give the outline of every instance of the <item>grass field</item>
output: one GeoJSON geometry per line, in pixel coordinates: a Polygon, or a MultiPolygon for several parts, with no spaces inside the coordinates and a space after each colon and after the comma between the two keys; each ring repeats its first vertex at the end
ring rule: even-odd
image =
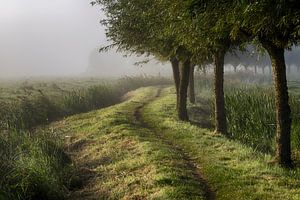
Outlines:
{"type": "Polygon", "coordinates": [[[162,77],[127,77],[109,82],[98,79],[78,79],[63,81],[62,80],[26,81],[14,82],[3,84],[1,92],[2,97],[1,101],[0,120],[1,127],[0,142],[0,168],[1,172],[0,177],[0,199],[64,199],[69,189],[76,185],[76,181],[71,181],[74,168],[68,155],[65,153],[64,144],[60,133],[49,131],[45,132],[43,129],[35,130],[38,126],[47,124],[54,120],[73,114],[85,112],[109,106],[118,103],[122,101],[122,97],[126,92],[144,86],[165,84],[170,82],[170,80],[162,77]]]}
{"type": "Polygon", "coordinates": [[[260,153],[249,147],[237,141],[230,140],[220,135],[216,135],[208,129],[203,129],[189,123],[179,122],[176,117],[175,106],[175,96],[173,88],[166,88],[159,92],[160,88],[151,87],[138,90],[129,94],[131,98],[123,103],[108,108],[70,117],[50,125],[48,129],[65,137],[65,147],[74,162],[76,169],[72,179],[76,183],[69,195],[69,199],[223,199],[280,199],[295,200],[300,198],[300,173],[299,168],[292,170],[285,170],[272,164],[272,155],[260,153]]]}
{"type": "Polygon", "coordinates": [[[162,77],[125,77],[118,79],[84,78],[62,79],[29,80],[3,81],[0,90],[0,126],[1,130],[14,129],[31,129],[38,125],[46,124],[54,120],[70,115],[90,111],[90,110],[102,108],[120,102],[122,95],[129,91],[145,86],[164,84],[171,83],[170,79],[162,77]]]}
{"type": "MultiPolygon", "coordinates": [[[[0,170],[0,199],[140,199],[282,199],[293,200],[300,199],[300,182],[299,157],[300,141],[298,132],[300,107],[298,81],[290,83],[293,122],[292,143],[295,168],[291,170],[285,170],[273,164],[274,140],[274,99],[270,84],[262,80],[258,86],[252,79],[242,81],[232,77],[226,81],[226,106],[231,139],[213,133],[212,124],[213,115],[211,79],[197,79],[197,105],[189,105],[189,110],[193,123],[178,122],[175,109],[176,99],[174,88],[167,85],[172,81],[165,79],[127,78],[110,82],[110,84],[95,80],[79,82],[56,82],[55,89],[51,88],[52,83],[46,81],[44,85],[39,82],[34,82],[24,90],[20,83],[4,85],[2,91],[7,96],[1,100],[5,103],[16,102],[24,98],[32,107],[19,107],[14,104],[17,114],[20,110],[25,113],[25,108],[34,108],[42,103],[34,100],[43,97],[55,105],[57,109],[66,108],[57,106],[58,102],[65,102],[59,105],[73,105],[71,112],[64,112],[61,119],[55,122],[43,121],[29,130],[24,127],[15,130],[3,128],[0,136],[0,170]],[[128,91],[147,85],[160,85],[142,88],[123,95],[128,91]],[[83,86],[78,90],[73,90],[79,85],[83,86]],[[61,88],[65,92],[58,92],[61,88]],[[33,93],[27,95],[28,90],[33,93]],[[85,108],[77,111],[76,108],[85,108]],[[67,104],[71,100],[72,104],[67,104]]],[[[35,110],[28,110],[33,114],[40,112],[42,108],[35,110]]]]}

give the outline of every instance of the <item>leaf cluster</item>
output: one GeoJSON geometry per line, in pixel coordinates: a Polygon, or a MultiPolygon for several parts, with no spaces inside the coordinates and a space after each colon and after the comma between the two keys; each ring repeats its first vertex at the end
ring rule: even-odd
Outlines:
{"type": "Polygon", "coordinates": [[[245,43],[266,41],[271,42],[281,47],[287,48],[295,44],[299,41],[300,33],[300,4],[295,0],[279,0],[275,2],[271,0],[263,0],[259,1],[253,0],[212,0],[210,1],[200,0],[98,0],[91,3],[94,4],[100,4],[107,17],[101,22],[106,28],[106,35],[119,50],[131,53],[153,55],[161,59],[167,59],[172,57],[176,57],[180,60],[191,59],[193,63],[201,64],[211,60],[213,54],[219,51],[233,51],[237,48],[245,46],[245,43]]]}

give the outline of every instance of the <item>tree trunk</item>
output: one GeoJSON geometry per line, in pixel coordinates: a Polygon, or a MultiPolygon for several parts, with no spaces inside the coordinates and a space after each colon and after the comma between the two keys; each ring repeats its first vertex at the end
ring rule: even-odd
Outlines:
{"type": "Polygon", "coordinates": [[[189,82],[189,89],[188,93],[189,95],[189,99],[192,104],[195,104],[195,95],[194,80],[194,74],[195,66],[193,65],[190,66],[189,82]]]}
{"type": "Polygon", "coordinates": [[[277,127],[276,134],[276,159],[279,164],[285,167],[292,167],[291,150],[291,141],[290,137],[291,127],[291,112],[289,104],[289,97],[287,84],[286,73],[286,68],[284,54],[284,48],[279,48],[274,45],[268,43],[267,45],[264,45],[271,59],[272,64],[274,81],[275,89],[276,115],[276,123],[277,127]]]}
{"type": "Polygon", "coordinates": [[[179,90],[179,84],[180,80],[179,75],[179,62],[177,58],[174,57],[170,59],[171,65],[172,65],[173,77],[175,85],[176,91],[177,94],[179,90]]]}
{"type": "Polygon", "coordinates": [[[170,61],[172,65],[173,76],[176,90],[177,102],[176,107],[178,110],[179,104],[179,86],[180,82],[179,71],[179,62],[177,58],[174,57],[170,59],[170,61]]]}
{"type": "Polygon", "coordinates": [[[225,109],[224,90],[224,64],[225,50],[215,53],[214,57],[215,67],[214,72],[215,76],[214,81],[215,104],[215,131],[216,133],[227,134],[227,130],[226,115],[225,109]]]}
{"type": "Polygon", "coordinates": [[[254,74],[257,75],[257,65],[254,65],[254,74]]]}
{"type": "Polygon", "coordinates": [[[187,93],[189,81],[190,67],[190,61],[188,58],[186,61],[180,64],[180,81],[179,88],[178,107],[178,115],[179,119],[183,121],[187,121],[189,120],[187,110],[187,93]]]}

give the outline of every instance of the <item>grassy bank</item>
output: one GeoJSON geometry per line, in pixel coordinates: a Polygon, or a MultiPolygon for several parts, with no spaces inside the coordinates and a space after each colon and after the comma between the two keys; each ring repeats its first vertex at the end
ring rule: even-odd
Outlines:
{"type": "Polygon", "coordinates": [[[152,125],[152,128],[161,133],[163,138],[171,141],[175,143],[187,152],[199,165],[212,186],[216,192],[216,198],[224,200],[239,199],[280,199],[295,200],[300,198],[299,194],[300,174],[299,168],[292,170],[285,170],[272,164],[272,156],[260,153],[238,142],[230,140],[220,135],[214,135],[210,130],[199,128],[188,123],[178,122],[175,111],[175,97],[173,89],[167,89],[162,93],[162,97],[147,106],[144,111],[144,117],[148,124],[152,125]]]}
{"type": "Polygon", "coordinates": [[[72,158],[76,162],[77,169],[80,173],[74,175],[82,185],[71,193],[70,199],[160,199],[164,200],[169,199],[204,199],[203,185],[197,179],[194,174],[195,172],[188,167],[184,154],[180,153],[167,141],[162,140],[156,132],[146,127],[136,113],[139,108],[146,102],[153,98],[157,93],[157,88],[143,88],[130,93],[131,99],[120,104],[100,110],[78,115],[72,116],[54,124],[49,128],[69,136],[66,142],[68,151],[72,158]]]}

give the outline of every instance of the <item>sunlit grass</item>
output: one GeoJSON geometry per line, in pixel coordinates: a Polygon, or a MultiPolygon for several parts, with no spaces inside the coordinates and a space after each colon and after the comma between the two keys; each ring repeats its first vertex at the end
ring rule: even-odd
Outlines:
{"type": "Polygon", "coordinates": [[[187,151],[199,165],[212,186],[216,190],[217,198],[223,200],[230,199],[293,199],[295,200],[300,198],[300,191],[299,187],[300,181],[300,172],[298,168],[293,170],[286,170],[272,164],[272,156],[260,153],[251,148],[240,143],[226,138],[220,135],[214,135],[211,131],[178,121],[174,110],[169,108],[175,108],[175,96],[172,90],[169,89],[164,91],[163,96],[146,107],[145,112],[145,116],[149,124],[152,124],[154,129],[161,132],[164,138],[173,141],[187,151]]]}
{"type": "MultiPolygon", "coordinates": [[[[53,124],[50,129],[62,131],[66,135],[70,136],[67,142],[67,148],[71,154],[79,171],[86,169],[92,173],[94,178],[85,182],[85,186],[72,194],[70,198],[74,199],[82,197],[98,199],[203,199],[204,197],[201,184],[196,181],[192,171],[187,168],[185,159],[169,144],[159,138],[157,133],[142,126],[137,120],[134,115],[135,109],[150,98],[156,95],[157,88],[138,89],[132,94],[133,98],[121,104],[97,111],[70,117],[62,121],[53,124]]],[[[78,175],[80,179],[85,179],[84,175],[78,175]]]]}

